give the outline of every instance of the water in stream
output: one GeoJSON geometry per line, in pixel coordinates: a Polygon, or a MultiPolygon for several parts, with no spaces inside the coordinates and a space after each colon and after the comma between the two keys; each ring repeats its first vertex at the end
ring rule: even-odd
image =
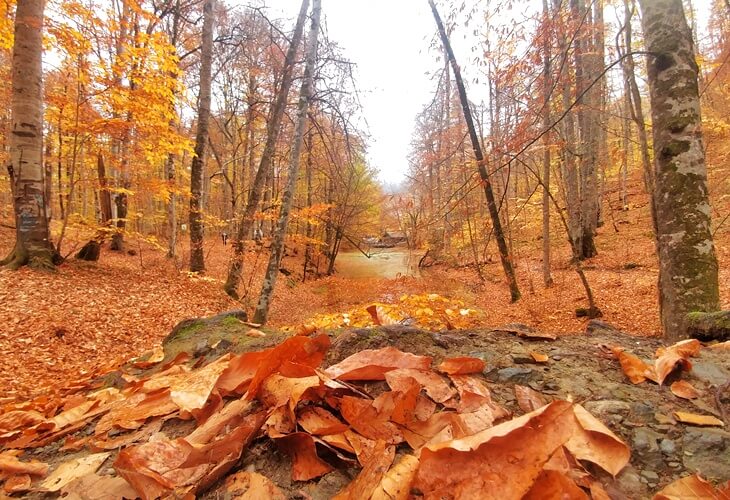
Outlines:
{"type": "Polygon", "coordinates": [[[418,277],[420,273],[418,266],[418,262],[423,255],[423,251],[413,251],[402,248],[390,248],[388,249],[372,249],[370,259],[357,250],[338,253],[336,264],[336,274],[341,277],[348,278],[384,278],[391,279],[401,276],[409,276],[418,277]]]}

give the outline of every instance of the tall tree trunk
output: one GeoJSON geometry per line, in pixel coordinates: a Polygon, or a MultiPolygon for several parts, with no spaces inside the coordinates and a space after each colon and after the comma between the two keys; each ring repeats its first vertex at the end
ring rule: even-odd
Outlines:
{"type": "Polygon", "coordinates": [[[267,128],[267,139],[251,189],[244,212],[239,221],[234,248],[234,254],[229,269],[224,289],[228,295],[238,299],[238,288],[243,268],[243,261],[245,250],[245,241],[252,230],[254,222],[254,216],[260,202],[264,182],[271,167],[274,152],[288,98],[289,91],[293,80],[293,73],[297,50],[302,37],[309,0],[303,0],[290,45],[286,54],[280,89],[277,93],[269,122],[267,128]]]}
{"type": "Polygon", "coordinates": [[[306,61],[298,107],[298,114],[286,186],[283,191],[279,218],[271,246],[271,254],[253,320],[262,324],[266,323],[282,257],[291,207],[297,184],[303,138],[308,122],[308,111],[314,91],[314,74],[316,62],[321,11],[321,0],[313,0],[310,31],[308,35],[306,55],[306,61]]]}
{"type": "Polygon", "coordinates": [[[684,15],[682,0],[640,0],[645,43],[648,52],[647,63],[652,112],[655,179],[654,197],[657,219],[657,243],[660,263],[659,278],[660,312],[664,332],[669,341],[687,337],[687,313],[695,311],[716,311],[719,307],[718,266],[711,231],[706,169],[701,121],[697,66],[691,32],[684,15]]]}
{"type": "Polygon", "coordinates": [[[433,0],[428,0],[437,25],[442,42],[450,60],[462,107],[480,177],[483,185],[493,229],[498,246],[503,269],[508,282],[512,302],[516,302],[521,297],[513,266],[513,262],[506,242],[485,161],[480,142],[476,132],[466,92],[459,67],[457,63],[442,21],[433,0]]]}
{"type": "Polygon", "coordinates": [[[11,121],[12,125],[9,143],[10,162],[7,168],[11,179],[16,229],[16,242],[13,251],[0,264],[16,269],[25,265],[38,268],[53,268],[55,253],[50,237],[47,201],[47,177],[43,159],[43,138],[42,47],[42,35],[44,0],[19,0],[17,4],[11,74],[11,121]]]}
{"type": "MultiPolygon", "coordinates": [[[[551,255],[550,242],[550,177],[551,169],[550,134],[546,133],[543,137],[543,170],[542,177],[543,187],[542,210],[542,247],[543,260],[542,265],[544,286],[549,287],[553,285],[550,266],[551,255]]],[[[547,132],[551,125],[550,97],[552,89],[551,46],[551,39],[552,27],[550,26],[548,0],[543,0],[543,108],[542,112],[543,126],[547,132]]]]}
{"type": "Polygon", "coordinates": [[[213,33],[213,8],[215,0],[206,0],[204,4],[204,15],[202,37],[199,98],[198,109],[198,115],[195,151],[191,167],[191,193],[189,218],[190,230],[190,260],[189,267],[191,272],[201,272],[205,270],[204,255],[203,191],[204,187],[206,146],[208,142],[211,99],[211,76],[213,33]]]}
{"type": "MultiPolygon", "coordinates": [[[[310,130],[307,136],[306,145],[307,152],[306,175],[306,197],[307,207],[311,209],[313,202],[313,163],[312,159],[313,147],[313,135],[310,130]]],[[[311,243],[314,233],[313,226],[308,220],[306,226],[306,234],[307,241],[305,249],[303,271],[302,282],[306,282],[308,270],[310,269],[314,247],[311,243]]]]}

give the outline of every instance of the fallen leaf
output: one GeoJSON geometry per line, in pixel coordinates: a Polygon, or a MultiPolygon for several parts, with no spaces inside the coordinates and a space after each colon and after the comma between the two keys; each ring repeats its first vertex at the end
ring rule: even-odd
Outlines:
{"type": "Polygon", "coordinates": [[[301,367],[307,367],[311,373],[306,373],[310,376],[321,363],[330,345],[329,335],[323,334],[313,338],[300,336],[291,337],[275,347],[260,361],[255,374],[250,383],[247,393],[247,399],[252,399],[256,397],[263,381],[272,374],[277,373],[289,377],[301,377],[301,367]]]}
{"type": "Polygon", "coordinates": [[[14,475],[7,478],[3,486],[3,490],[7,493],[17,493],[24,492],[28,491],[31,487],[31,483],[32,483],[30,475],[26,474],[20,475],[14,475]]]}
{"type": "Polygon", "coordinates": [[[105,434],[114,427],[130,430],[139,428],[147,418],[168,415],[177,411],[179,406],[171,399],[169,389],[164,389],[151,393],[138,393],[128,399],[119,401],[112,405],[112,409],[101,418],[95,428],[95,435],[105,434]]]}
{"type": "Polygon", "coordinates": [[[108,452],[102,452],[61,463],[40,485],[40,488],[46,491],[54,492],[58,491],[71,482],[86,475],[95,473],[102,464],[112,454],[108,452]]]}
{"type": "Polygon", "coordinates": [[[529,491],[523,498],[523,500],[537,500],[550,499],[573,500],[588,500],[589,496],[570,478],[564,474],[560,472],[552,470],[543,470],[534,483],[529,491]]]}
{"type": "Polygon", "coordinates": [[[628,462],[630,457],[630,449],[624,442],[602,423],[580,405],[576,404],[573,408],[573,412],[579,425],[571,438],[564,446],[576,459],[589,461],[599,466],[614,476],[619,473],[628,462]]]}
{"type": "Polygon", "coordinates": [[[108,407],[100,407],[100,401],[96,400],[91,400],[70,409],[62,412],[50,419],[55,425],[57,429],[61,429],[84,420],[89,417],[107,411],[108,407]]]}
{"type": "Polygon", "coordinates": [[[658,358],[671,351],[676,353],[680,356],[685,358],[698,356],[702,347],[700,341],[696,339],[686,339],[667,347],[660,347],[657,349],[655,357],[658,358]]]}
{"type": "Polygon", "coordinates": [[[14,410],[0,415],[0,433],[3,433],[29,427],[45,421],[46,419],[42,414],[36,411],[28,411],[14,410]]]}
{"type": "Polygon", "coordinates": [[[689,382],[682,380],[675,382],[671,384],[670,389],[673,394],[678,397],[685,399],[694,399],[700,396],[700,392],[689,383],[689,382]]]}
{"type": "Polygon", "coordinates": [[[205,405],[213,390],[220,375],[228,368],[231,356],[228,354],[215,360],[204,367],[191,372],[185,376],[178,379],[170,388],[170,399],[177,405],[180,410],[191,412],[202,409],[205,405]]]}
{"type": "Polygon", "coordinates": [[[419,462],[418,458],[409,454],[400,456],[395,463],[382,478],[379,485],[375,488],[369,500],[407,500],[410,495],[411,487],[419,462]]]}
{"type": "Polygon", "coordinates": [[[366,308],[366,310],[372,318],[374,323],[377,325],[390,325],[399,324],[401,321],[388,314],[386,310],[382,306],[376,305],[371,305],[366,308]]]}
{"type": "Polygon", "coordinates": [[[23,462],[17,459],[15,455],[11,452],[0,452],[0,472],[3,472],[13,474],[28,474],[38,476],[46,476],[49,467],[46,463],[34,461],[30,462],[23,462]]]}
{"type": "Polygon", "coordinates": [[[352,445],[347,437],[346,433],[339,433],[341,434],[323,435],[322,434],[321,439],[328,444],[334,447],[354,454],[356,453],[355,449],[352,445]]]}
{"type": "Polygon", "coordinates": [[[335,417],[332,413],[325,409],[317,406],[307,406],[299,412],[297,420],[298,424],[307,432],[311,434],[320,436],[334,434],[340,434],[347,430],[348,426],[335,417]]]}
{"type": "Polygon", "coordinates": [[[652,500],[725,500],[730,499],[730,492],[726,489],[723,491],[716,489],[712,484],[696,474],[676,480],[665,487],[654,496],[652,500]]]}
{"type": "Polygon", "coordinates": [[[275,441],[280,448],[292,457],[292,480],[299,481],[307,481],[323,475],[333,470],[331,466],[319,458],[316,452],[316,447],[313,438],[308,434],[301,432],[297,432],[275,439],[275,441]]]}
{"type": "Polygon", "coordinates": [[[626,352],[620,348],[614,348],[613,353],[618,359],[624,373],[634,385],[644,382],[648,379],[655,380],[654,368],[632,354],[626,352]]]}
{"type": "Polygon", "coordinates": [[[220,376],[216,382],[215,388],[224,395],[236,394],[240,395],[244,394],[248,386],[255,374],[261,361],[271,353],[271,350],[265,350],[245,353],[235,356],[230,360],[229,365],[220,376]]]}
{"type": "Polygon", "coordinates": [[[241,471],[228,477],[224,485],[225,492],[233,498],[244,500],[257,500],[261,499],[274,500],[286,500],[286,496],[281,491],[273,482],[264,476],[255,472],[245,471],[241,471]]]}
{"type": "Polygon", "coordinates": [[[332,499],[337,500],[357,500],[370,498],[373,493],[378,486],[391,465],[395,456],[395,447],[387,445],[384,441],[381,440],[376,442],[371,458],[363,467],[359,475],[332,499]]]}
{"type": "Polygon", "coordinates": [[[716,350],[730,350],[730,341],[725,341],[724,342],[720,342],[707,346],[711,349],[716,350]]]}
{"type": "Polygon", "coordinates": [[[137,442],[145,440],[161,430],[164,420],[160,418],[152,421],[144,426],[139,430],[114,436],[113,438],[98,438],[92,441],[91,445],[92,449],[105,450],[111,450],[125,447],[137,442]]]}
{"type": "Polygon", "coordinates": [[[535,352],[530,352],[530,355],[536,363],[546,363],[549,361],[549,357],[546,355],[541,353],[535,352]]]}
{"type": "Polygon", "coordinates": [[[266,335],[267,334],[257,329],[251,328],[253,329],[248,330],[246,334],[246,336],[258,338],[265,337],[266,335]]]}
{"type": "Polygon", "coordinates": [[[342,396],[340,410],[343,417],[356,431],[367,438],[374,440],[382,440],[390,444],[398,444],[404,440],[403,434],[395,424],[387,419],[387,415],[382,416],[370,401],[348,396],[342,396]]]}
{"type": "Polygon", "coordinates": [[[482,359],[471,357],[455,357],[446,359],[441,363],[439,364],[438,369],[441,372],[452,375],[463,375],[475,373],[481,373],[485,368],[486,364],[482,359]]]}
{"type": "Polygon", "coordinates": [[[410,383],[406,380],[410,378],[417,381],[425,391],[427,395],[437,403],[441,403],[455,396],[455,392],[444,378],[432,371],[406,368],[399,368],[385,373],[385,378],[390,388],[395,391],[407,392],[410,383]]]}
{"type": "Polygon", "coordinates": [[[543,466],[557,449],[571,437],[576,426],[570,402],[556,401],[533,412],[511,420],[472,436],[425,447],[421,450],[421,459],[412,485],[426,497],[441,498],[520,498],[528,492],[542,471],[543,466]]]}
{"type": "Polygon", "coordinates": [[[76,479],[62,488],[60,497],[66,500],[117,500],[123,498],[136,498],[137,494],[133,488],[122,477],[106,475],[102,476],[93,473],[76,479]]]}
{"type": "Polygon", "coordinates": [[[655,360],[654,372],[656,373],[656,382],[660,385],[662,385],[666,378],[678,371],[689,371],[692,366],[691,362],[679,352],[674,350],[668,350],[655,360]]]}
{"type": "Polygon", "coordinates": [[[366,349],[358,352],[325,370],[326,374],[331,377],[343,380],[385,380],[385,373],[400,368],[409,368],[427,370],[431,367],[432,358],[403,352],[393,347],[386,347],[381,349],[374,350],[366,349]]]}
{"type": "Polygon", "coordinates": [[[519,385],[515,385],[514,388],[515,395],[519,406],[524,412],[531,412],[548,404],[540,393],[528,387],[519,385]]]}
{"type": "Polygon", "coordinates": [[[673,413],[679,422],[701,426],[724,426],[724,422],[713,416],[707,415],[702,415],[678,411],[673,413]]]}

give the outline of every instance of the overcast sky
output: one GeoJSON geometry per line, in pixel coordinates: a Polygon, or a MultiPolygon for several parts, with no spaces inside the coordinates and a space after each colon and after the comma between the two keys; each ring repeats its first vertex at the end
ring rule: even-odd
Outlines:
{"type": "MultiPolygon", "coordinates": [[[[402,181],[407,168],[407,162],[415,116],[432,98],[435,83],[429,79],[427,72],[437,70],[439,64],[434,53],[428,51],[427,47],[435,31],[435,25],[426,0],[323,0],[323,13],[330,38],[341,46],[346,57],[356,64],[356,77],[370,140],[368,147],[369,163],[380,171],[380,179],[388,184],[402,181]]],[[[301,4],[299,0],[266,0],[273,11],[291,20],[295,17],[301,4]]]]}

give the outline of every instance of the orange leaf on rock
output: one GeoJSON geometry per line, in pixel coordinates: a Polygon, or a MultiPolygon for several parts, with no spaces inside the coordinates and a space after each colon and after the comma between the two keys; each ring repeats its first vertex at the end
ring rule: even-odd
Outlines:
{"type": "Polygon", "coordinates": [[[170,397],[175,404],[182,410],[192,412],[202,409],[205,405],[213,390],[220,375],[229,367],[230,355],[228,354],[210,363],[204,367],[194,371],[176,381],[170,388],[170,397]]]}
{"type": "Polygon", "coordinates": [[[61,490],[61,497],[65,500],[117,500],[121,498],[136,498],[137,494],[127,481],[121,477],[108,475],[100,476],[94,473],[79,478],[71,482],[61,490]]]}
{"type": "Polygon", "coordinates": [[[481,373],[487,364],[481,359],[472,357],[455,357],[446,359],[438,365],[438,370],[444,373],[452,375],[463,375],[475,373],[481,373]]]}
{"type": "Polygon", "coordinates": [[[20,475],[14,475],[9,477],[5,482],[3,486],[3,490],[7,493],[17,493],[24,492],[28,491],[31,487],[31,483],[32,483],[30,475],[26,474],[20,475]]]}
{"type": "Polygon", "coordinates": [[[536,411],[511,420],[475,435],[426,447],[421,450],[421,460],[412,486],[428,498],[520,498],[528,492],[542,471],[543,466],[558,447],[568,440],[574,431],[575,424],[571,403],[557,401],[536,411]]]}
{"type": "Polygon", "coordinates": [[[382,440],[390,444],[398,444],[404,440],[403,434],[396,425],[380,414],[370,401],[348,396],[342,396],[340,410],[343,417],[357,432],[370,439],[375,440],[382,440]]]}
{"type": "Polygon", "coordinates": [[[311,434],[320,436],[334,434],[340,434],[347,430],[348,426],[335,417],[332,413],[325,409],[317,406],[307,406],[299,412],[297,422],[307,432],[311,434]]]}
{"type": "Polygon", "coordinates": [[[264,358],[270,354],[271,350],[263,350],[265,351],[248,352],[235,356],[230,360],[229,365],[221,374],[216,383],[216,388],[224,395],[235,394],[243,394],[256,373],[259,364],[264,358]]]}
{"type": "Polygon", "coordinates": [[[544,354],[536,352],[530,352],[530,355],[536,363],[547,363],[549,360],[548,356],[544,354]]]}
{"type": "Polygon", "coordinates": [[[694,357],[698,356],[702,347],[700,341],[696,339],[686,339],[667,347],[661,347],[656,350],[656,357],[658,358],[671,351],[676,353],[683,358],[694,357]]]}
{"type": "Polygon", "coordinates": [[[543,470],[528,493],[523,498],[523,500],[537,500],[550,499],[573,500],[588,500],[589,496],[570,478],[564,474],[560,472],[552,470],[543,470]]]}
{"type": "Polygon", "coordinates": [[[136,394],[128,399],[116,402],[110,411],[100,419],[95,428],[96,435],[104,434],[115,427],[131,430],[139,428],[148,417],[168,415],[177,411],[179,407],[171,400],[169,388],[155,392],[146,394],[142,393],[136,394]]]}
{"type": "Polygon", "coordinates": [[[519,406],[524,412],[530,412],[548,404],[540,393],[528,387],[519,385],[515,385],[514,388],[515,395],[519,406]]]}
{"type": "Polygon", "coordinates": [[[580,405],[574,405],[573,410],[578,425],[572,437],[565,445],[566,449],[577,459],[584,460],[594,463],[613,475],[618,474],[628,462],[630,457],[630,449],[624,442],[602,423],[580,405]]]}
{"type": "Polygon", "coordinates": [[[286,496],[281,491],[273,482],[264,476],[255,472],[242,471],[228,477],[224,485],[225,491],[231,498],[235,498],[243,500],[257,500],[261,499],[274,500],[286,500],[286,496]]]}
{"type": "Polygon", "coordinates": [[[275,347],[260,362],[248,389],[247,398],[251,399],[257,396],[262,383],[268,377],[277,372],[284,376],[291,377],[300,377],[301,366],[313,369],[320,365],[330,345],[329,337],[325,334],[312,338],[300,336],[291,337],[275,347]]]}
{"type": "Polygon", "coordinates": [[[723,341],[725,342],[721,342],[707,346],[711,349],[716,350],[730,350],[730,341],[723,341]]]}
{"type": "Polygon", "coordinates": [[[356,478],[346,486],[346,488],[335,496],[333,500],[358,500],[370,498],[373,493],[380,484],[384,476],[393,462],[395,455],[395,447],[387,445],[384,441],[381,440],[376,443],[370,459],[363,467],[363,468],[356,478]]]}
{"type": "Polygon", "coordinates": [[[366,349],[358,352],[325,370],[326,374],[331,377],[343,380],[385,380],[385,373],[400,368],[407,368],[427,370],[431,367],[432,358],[403,352],[391,346],[375,350],[366,349]]]}
{"type": "Polygon", "coordinates": [[[491,408],[495,421],[510,416],[510,413],[506,410],[493,403],[489,389],[485,385],[480,378],[469,375],[452,375],[450,377],[457,389],[459,395],[460,401],[456,408],[458,412],[466,413],[476,411],[486,405],[491,408]]]}
{"type": "Polygon", "coordinates": [[[35,425],[46,420],[42,414],[36,411],[30,410],[31,411],[14,410],[0,415],[0,433],[17,430],[35,425]]]}
{"type": "Polygon", "coordinates": [[[656,373],[656,381],[660,386],[668,376],[677,371],[689,371],[692,366],[691,362],[679,352],[673,350],[669,350],[655,360],[654,372],[656,373]]]}
{"type": "Polygon", "coordinates": [[[705,500],[723,500],[730,499],[730,491],[726,490],[724,491],[716,489],[712,484],[705,480],[697,474],[695,474],[675,481],[669,484],[654,496],[652,500],[705,500]]]}
{"type": "Polygon", "coordinates": [[[410,495],[411,487],[419,462],[417,457],[410,455],[402,455],[388,471],[373,492],[370,500],[407,500],[410,495]]]}
{"type": "Polygon", "coordinates": [[[678,411],[674,413],[674,414],[678,421],[689,424],[701,426],[724,426],[724,422],[713,416],[707,415],[701,415],[685,412],[678,411]]]}
{"type": "Polygon", "coordinates": [[[438,374],[429,370],[422,370],[406,368],[399,368],[385,373],[385,378],[390,388],[395,391],[407,392],[410,387],[410,383],[407,379],[413,379],[417,381],[425,391],[427,395],[437,403],[441,403],[453,397],[455,393],[446,380],[438,374]]]}
{"type": "Polygon", "coordinates": [[[275,439],[278,446],[292,457],[292,480],[299,481],[307,481],[323,475],[333,470],[331,466],[319,458],[316,452],[316,445],[311,435],[301,432],[297,432],[275,439]]]}
{"type": "Polygon", "coordinates": [[[336,448],[355,454],[356,452],[355,448],[353,447],[348,438],[346,431],[345,433],[328,435],[322,435],[321,439],[328,444],[336,448]]]}
{"type": "Polygon", "coordinates": [[[95,473],[102,464],[112,453],[106,452],[83,456],[76,459],[61,463],[40,485],[43,490],[53,492],[58,491],[71,482],[86,475],[95,473]]]}
{"type": "Polygon", "coordinates": [[[694,399],[699,397],[700,395],[699,391],[695,388],[688,382],[683,380],[675,382],[671,384],[670,389],[673,394],[678,397],[685,399],[694,399]]]}
{"type": "Polygon", "coordinates": [[[372,316],[373,322],[377,325],[390,325],[399,324],[400,321],[388,314],[386,310],[382,306],[376,305],[371,305],[366,308],[366,311],[372,316]]]}
{"type": "Polygon", "coordinates": [[[35,461],[29,462],[25,462],[18,460],[12,452],[2,452],[0,455],[0,473],[19,474],[28,474],[38,476],[44,476],[47,474],[49,466],[45,463],[35,461]]]}
{"type": "Polygon", "coordinates": [[[317,376],[303,377],[299,378],[285,377],[277,374],[273,374],[264,380],[259,391],[259,399],[268,407],[272,408],[287,405],[287,403],[292,411],[293,409],[309,389],[315,388],[321,386],[321,379],[317,376]]]}
{"type": "Polygon", "coordinates": [[[617,357],[624,373],[633,384],[638,384],[643,382],[648,379],[654,380],[656,378],[652,367],[637,357],[618,348],[614,348],[613,351],[617,357]]]}

